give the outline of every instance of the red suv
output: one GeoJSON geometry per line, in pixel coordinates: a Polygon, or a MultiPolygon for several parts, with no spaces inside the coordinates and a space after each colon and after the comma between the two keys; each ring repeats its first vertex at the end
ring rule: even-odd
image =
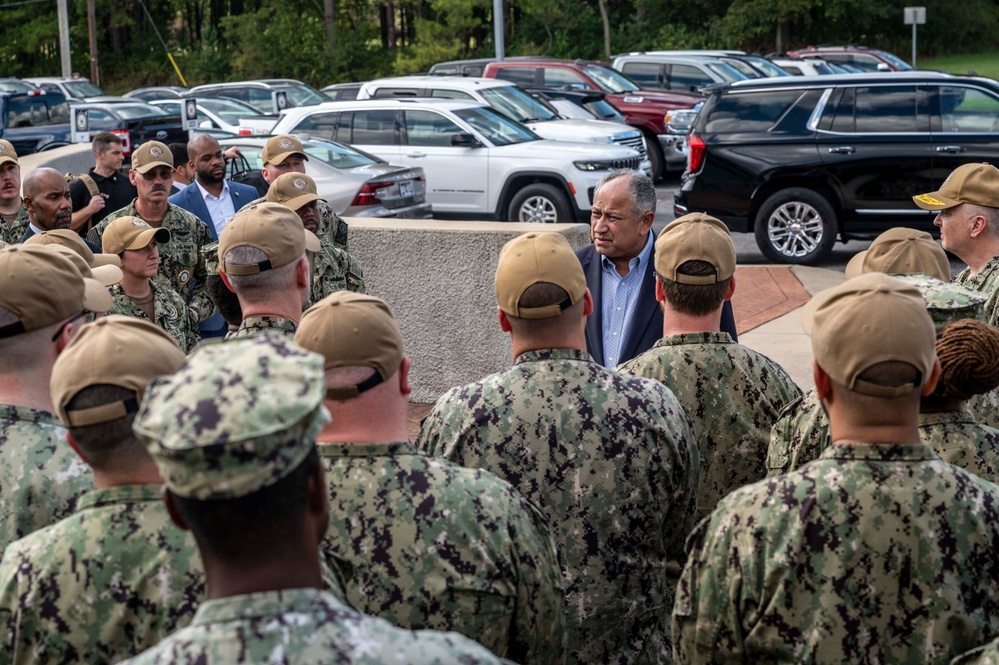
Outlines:
{"type": "Polygon", "coordinates": [[[682,171],[686,164],[686,155],[676,149],[684,137],[668,132],[665,126],[665,116],[667,112],[680,109],[691,109],[704,99],[694,94],[640,89],[631,79],[605,65],[579,60],[531,60],[494,61],[485,66],[482,76],[507,80],[526,88],[567,88],[596,90],[605,93],[606,99],[624,115],[628,124],[640,130],[644,136],[654,176],[659,177],[670,171],[682,171]]]}

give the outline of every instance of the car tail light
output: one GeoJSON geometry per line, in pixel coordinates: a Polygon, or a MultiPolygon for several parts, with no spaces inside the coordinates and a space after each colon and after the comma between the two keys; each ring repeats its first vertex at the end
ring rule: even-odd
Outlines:
{"type": "Polygon", "coordinates": [[[132,146],[130,136],[130,132],[127,130],[111,130],[111,133],[117,136],[121,139],[122,147],[122,154],[127,157],[132,151],[132,146]]]}
{"type": "Polygon", "coordinates": [[[706,145],[702,138],[696,135],[689,135],[687,142],[688,157],[687,172],[693,173],[699,170],[702,166],[706,145]]]}
{"type": "Polygon", "coordinates": [[[375,182],[373,183],[365,183],[358,192],[351,205],[354,206],[360,206],[375,205],[381,203],[378,194],[378,190],[384,188],[391,186],[393,182],[375,182]]]}
{"type": "Polygon", "coordinates": [[[241,136],[250,136],[253,134],[253,130],[249,128],[240,127],[238,135],[241,136]]]}

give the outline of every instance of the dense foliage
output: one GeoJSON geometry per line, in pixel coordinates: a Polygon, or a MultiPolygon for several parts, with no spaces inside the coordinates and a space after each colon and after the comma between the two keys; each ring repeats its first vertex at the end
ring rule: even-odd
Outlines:
{"type": "MultiPolygon", "coordinates": [[[[114,93],[142,85],[180,83],[153,28],[154,21],[190,85],[213,81],[266,77],[294,77],[318,86],[388,74],[422,71],[439,60],[493,55],[492,0],[145,0],[151,22],[140,0],[94,0],[101,86],[114,93]]],[[[505,0],[507,55],[530,54],[606,59],[605,37],[612,53],[657,48],[739,48],[763,53],[822,43],[853,43],[884,48],[908,57],[911,29],[902,23],[902,9],[909,0],[702,0],[505,0]],[[601,10],[608,16],[606,35],[601,10]]],[[[33,76],[60,74],[55,1],[0,1],[0,75],[33,76]]],[[[919,30],[920,56],[994,49],[999,39],[993,27],[999,24],[999,4],[994,0],[924,0],[929,23],[919,30]]],[[[90,73],[86,0],[70,0],[73,69],[83,75],[90,73]]]]}

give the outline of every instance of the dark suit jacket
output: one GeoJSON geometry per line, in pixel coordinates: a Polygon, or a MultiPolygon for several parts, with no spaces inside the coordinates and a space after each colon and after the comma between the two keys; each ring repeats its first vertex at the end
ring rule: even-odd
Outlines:
{"type": "MultiPolygon", "coordinates": [[[[655,278],[653,269],[650,265],[645,274],[635,301],[635,309],[629,330],[622,344],[619,362],[623,363],[650,349],[662,337],[663,325],[663,314],[655,295],[655,278]]],[[[604,355],[602,335],[602,285],[600,256],[592,243],[576,252],[582,266],[587,284],[593,298],[594,312],[587,318],[585,330],[587,350],[599,364],[604,364],[604,355]]],[[[721,329],[736,338],[735,322],[730,302],[726,301],[723,308],[721,329]]]]}
{"type": "MultiPolygon", "coordinates": [[[[20,241],[20,243],[23,243],[35,234],[33,230],[30,225],[26,228],[25,232],[20,241]]],[[[101,253],[102,249],[95,244],[86,239],[81,237],[87,246],[95,253],[101,253]]]]}
{"type": "MultiPolygon", "coordinates": [[[[192,181],[189,185],[185,187],[179,192],[170,196],[167,201],[194,214],[208,226],[215,240],[218,240],[216,228],[196,182],[192,181]]],[[[259,198],[259,194],[255,188],[248,185],[227,181],[229,191],[233,204],[234,211],[238,212],[245,205],[259,198]]]]}

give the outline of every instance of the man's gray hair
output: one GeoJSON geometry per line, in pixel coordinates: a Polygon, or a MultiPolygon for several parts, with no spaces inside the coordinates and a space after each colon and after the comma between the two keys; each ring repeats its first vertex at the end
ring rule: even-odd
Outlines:
{"type": "Polygon", "coordinates": [[[980,215],[985,219],[988,233],[995,238],[999,238],[999,208],[997,208],[968,203],[970,204],[964,204],[971,208],[972,214],[980,215]]]}
{"type": "Polygon", "coordinates": [[[598,193],[603,185],[611,181],[621,178],[626,178],[629,184],[635,214],[639,217],[643,217],[648,212],[656,213],[657,199],[653,181],[650,177],[639,171],[628,169],[617,169],[600,179],[595,188],[594,195],[598,193]]]}
{"type": "MultiPolygon", "coordinates": [[[[295,272],[298,261],[296,260],[284,266],[247,275],[237,275],[227,274],[230,283],[240,298],[254,302],[261,299],[265,299],[272,294],[281,292],[287,288],[294,286],[295,278],[295,272]]],[[[224,257],[226,263],[236,265],[246,265],[259,263],[268,260],[267,254],[258,248],[247,246],[238,246],[229,250],[224,257]]]]}

